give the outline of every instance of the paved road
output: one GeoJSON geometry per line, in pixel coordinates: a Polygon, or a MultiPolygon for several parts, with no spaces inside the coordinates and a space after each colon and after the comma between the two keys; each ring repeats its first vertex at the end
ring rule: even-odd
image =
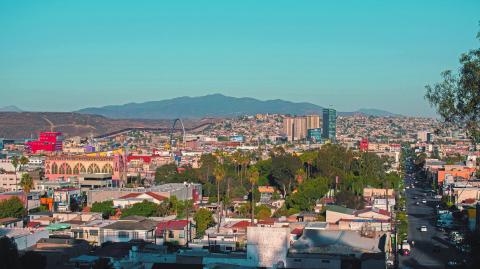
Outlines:
{"type": "MultiPolygon", "coordinates": [[[[435,210],[436,202],[430,195],[430,188],[423,189],[417,185],[414,189],[406,189],[406,202],[409,225],[409,233],[408,238],[409,242],[414,241],[415,243],[410,256],[399,256],[399,268],[446,268],[446,263],[453,258],[458,258],[459,254],[449,243],[446,234],[437,230],[435,226],[436,218],[436,214],[435,210]],[[422,232],[418,229],[424,224],[427,228],[427,232],[422,232]],[[438,253],[433,251],[435,245],[439,249],[438,253]],[[422,204],[422,199],[427,199],[427,204],[422,204]],[[415,205],[418,200],[419,205],[415,205]]],[[[407,179],[406,186],[409,186],[412,181],[407,179]]]]}

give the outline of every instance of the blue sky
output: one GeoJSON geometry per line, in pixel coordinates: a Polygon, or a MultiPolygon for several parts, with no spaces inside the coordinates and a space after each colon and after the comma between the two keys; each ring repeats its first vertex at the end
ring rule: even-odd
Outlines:
{"type": "Polygon", "coordinates": [[[69,111],[86,107],[166,99],[181,96],[195,96],[216,93],[240,97],[248,96],[263,99],[281,99],[310,102],[324,106],[332,105],[341,111],[351,111],[361,108],[378,108],[408,115],[434,115],[423,98],[425,85],[440,80],[440,72],[447,69],[457,69],[459,54],[479,45],[476,35],[480,18],[480,1],[278,1],[211,1],[97,1],[18,1],[0,0],[0,106],[16,105],[25,110],[44,111],[69,111]]]}

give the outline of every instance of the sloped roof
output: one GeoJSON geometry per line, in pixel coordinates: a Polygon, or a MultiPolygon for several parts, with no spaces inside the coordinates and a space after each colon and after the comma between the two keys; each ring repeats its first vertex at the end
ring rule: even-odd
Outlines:
{"type": "Polygon", "coordinates": [[[132,220],[121,220],[111,224],[103,227],[104,229],[119,230],[145,230],[147,231],[155,229],[155,228],[158,223],[159,222],[155,221],[149,219],[146,219],[138,221],[132,220]]]}
{"type": "Polygon", "coordinates": [[[242,220],[243,221],[239,221],[231,225],[230,228],[245,229],[250,226],[251,226],[251,222],[250,221],[242,220]]]}
{"type": "Polygon", "coordinates": [[[188,225],[189,221],[185,220],[169,220],[171,221],[166,221],[158,223],[156,227],[157,228],[156,233],[157,235],[163,233],[164,230],[184,230],[187,225],[188,225]]]}
{"type": "Polygon", "coordinates": [[[328,205],[326,209],[330,211],[338,212],[339,213],[352,215],[356,212],[355,211],[354,209],[347,208],[342,206],[334,205],[328,205]]]}
{"type": "Polygon", "coordinates": [[[0,220],[0,224],[9,224],[11,223],[20,221],[22,219],[20,219],[9,217],[5,218],[1,218],[0,220]]]}
{"type": "Polygon", "coordinates": [[[291,235],[292,234],[299,236],[303,234],[303,229],[299,228],[295,228],[295,229],[291,231],[291,235]]]}
{"type": "Polygon", "coordinates": [[[137,193],[130,193],[119,198],[120,199],[125,199],[136,198],[141,195],[145,194],[151,197],[156,200],[161,201],[162,201],[168,198],[153,192],[139,192],[137,193]]]}
{"type": "Polygon", "coordinates": [[[358,215],[369,212],[372,212],[387,216],[390,216],[390,213],[386,210],[381,209],[373,207],[374,208],[367,208],[359,210],[356,210],[354,213],[354,215],[358,216],[358,215]]]}

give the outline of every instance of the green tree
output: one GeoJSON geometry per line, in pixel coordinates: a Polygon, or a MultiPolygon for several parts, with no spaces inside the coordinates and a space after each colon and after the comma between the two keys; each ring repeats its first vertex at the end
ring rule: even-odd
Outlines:
{"type": "Polygon", "coordinates": [[[105,219],[107,219],[111,216],[115,214],[115,210],[113,207],[113,202],[112,200],[108,200],[108,201],[99,202],[95,202],[93,203],[91,208],[91,212],[98,212],[102,213],[102,217],[105,219]]]}
{"type": "Polygon", "coordinates": [[[22,189],[27,200],[26,205],[26,210],[28,213],[28,196],[30,192],[33,187],[33,180],[30,174],[28,173],[23,173],[21,177],[20,186],[22,189]]]}
{"type": "MultiPolygon", "coordinates": [[[[445,122],[459,125],[466,131],[475,146],[480,140],[480,49],[479,47],[461,55],[459,60],[460,64],[460,68],[458,74],[451,71],[446,71],[442,73],[443,81],[435,84],[426,86],[427,91],[425,97],[445,122]]],[[[480,41],[480,31],[476,36],[480,41]]]]}
{"type": "Polygon", "coordinates": [[[257,183],[259,179],[259,174],[258,170],[255,166],[251,166],[248,172],[248,178],[250,182],[251,186],[251,210],[252,208],[251,217],[251,223],[254,224],[254,215],[255,217],[254,210],[255,206],[254,192],[255,186],[257,183]]]}
{"type": "Polygon", "coordinates": [[[214,155],[210,153],[211,154],[203,154],[200,159],[201,170],[201,174],[203,178],[203,182],[205,183],[210,181],[210,176],[211,178],[214,169],[217,164],[217,160],[215,156],[214,155]]]}
{"type": "Polygon", "coordinates": [[[26,214],[26,212],[23,203],[17,196],[1,201],[0,202],[0,218],[12,217],[13,218],[23,218],[26,214]]]}
{"type": "Polygon", "coordinates": [[[196,224],[196,232],[197,238],[203,237],[203,234],[204,236],[206,230],[214,224],[214,222],[212,214],[213,213],[208,210],[203,208],[200,208],[195,214],[193,218],[196,224]]]}
{"type": "Polygon", "coordinates": [[[158,204],[145,200],[144,201],[134,204],[126,209],[122,210],[122,214],[121,217],[124,218],[128,216],[141,216],[148,217],[155,216],[157,212],[158,208],[158,204]]]}
{"type": "Polygon", "coordinates": [[[16,156],[12,157],[12,158],[11,162],[14,168],[15,174],[15,179],[16,189],[18,188],[18,184],[17,169],[19,165],[19,158],[16,156]]]}
{"type": "Polygon", "coordinates": [[[217,185],[217,203],[218,219],[217,232],[219,232],[221,219],[220,212],[220,184],[223,180],[225,176],[225,169],[223,165],[224,164],[218,164],[215,168],[213,174],[214,174],[217,185]]]}
{"type": "Polygon", "coordinates": [[[364,208],[364,204],[363,197],[359,195],[354,195],[356,194],[351,191],[345,190],[342,190],[335,195],[336,200],[336,204],[349,208],[356,209],[360,209],[364,208]]]}
{"type": "Polygon", "coordinates": [[[174,164],[166,164],[162,166],[161,166],[156,169],[155,178],[156,183],[164,183],[171,182],[173,178],[177,175],[177,166],[174,164]]]}
{"type": "Polygon", "coordinates": [[[256,212],[257,212],[255,216],[258,220],[263,220],[267,219],[271,217],[271,211],[269,207],[265,205],[261,205],[257,207],[256,208],[256,212]]]}
{"type": "Polygon", "coordinates": [[[317,177],[304,182],[298,186],[298,191],[288,196],[286,202],[288,208],[294,208],[300,211],[308,211],[312,210],[318,200],[324,196],[328,192],[329,188],[329,179],[321,177],[317,177]]]}
{"type": "Polygon", "coordinates": [[[29,163],[29,159],[25,156],[21,156],[19,160],[20,168],[19,170],[22,170],[23,167],[29,163]]]}
{"type": "Polygon", "coordinates": [[[337,176],[341,179],[344,178],[346,174],[352,172],[352,164],[354,157],[353,152],[339,145],[335,144],[327,144],[322,147],[318,152],[318,156],[316,160],[316,164],[317,176],[327,177],[333,181],[337,176]]]}
{"type": "Polygon", "coordinates": [[[283,196],[291,192],[293,188],[296,183],[295,178],[297,171],[302,168],[302,164],[299,158],[287,153],[282,154],[277,154],[273,155],[272,160],[272,166],[271,170],[273,183],[282,190],[283,196]]]}
{"type": "Polygon", "coordinates": [[[316,151],[304,151],[300,157],[301,161],[303,162],[306,167],[305,169],[306,171],[306,175],[307,179],[311,177],[312,173],[312,168],[313,164],[317,158],[318,156],[318,152],[316,151]]]}

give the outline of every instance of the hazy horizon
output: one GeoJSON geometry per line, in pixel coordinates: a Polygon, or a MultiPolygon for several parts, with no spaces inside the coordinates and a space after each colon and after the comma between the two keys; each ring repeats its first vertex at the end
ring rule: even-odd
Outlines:
{"type": "Polygon", "coordinates": [[[394,3],[371,1],[355,1],[347,6],[334,3],[302,1],[247,1],[235,2],[213,1],[136,2],[100,1],[63,2],[53,1],[2,1],[0,5],[0,100],[0,107],[11,105],[30,111],[73,111],[84,108],[162,100],[183,96],[200,96],[217,93],[235,97],[250,97],[262,100],[279,99],[296,102],[308,102],[324,107],[333,106],[339,111],[354,111],[361,108],[373,108],[410,116],[435,116],[434,112],[424,99],[425,85],[439,81],[441,72],[448,69],[457,70],[458,58],[462,53],[478,46],[477,38],[480,1],[445,2],[431,1],[405,1],[394,3]]]}

